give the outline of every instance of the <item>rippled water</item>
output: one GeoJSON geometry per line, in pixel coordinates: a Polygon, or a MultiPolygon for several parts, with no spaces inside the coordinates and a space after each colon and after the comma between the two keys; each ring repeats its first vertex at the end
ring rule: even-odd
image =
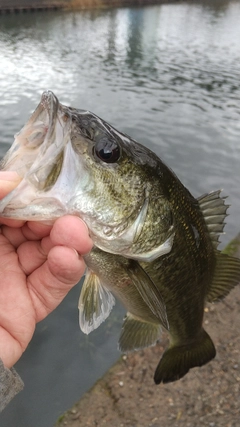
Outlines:
{"type": "MultiPolygon", "coordinates": [[[[0,152],[2,156],[13,139],[13,134],[19,130],[37,104],[43,90],[51,89],[63,103],[92,111],[155,151],[174,171],[195,196],[222,187],[232,205],[223,242],[225,243],[239,231],[240,198],[239,193],[240,169],[240,7],[239,1],[219,1],[188,3],[141,8],[123,8],[101,11],[69,13],[54,12],[19,15],[0,16],[0,119],[1,139],[0,152]]],[[[17,366],[26,384],[25,389],[6,410],[1,419],[1,426],[19,426],[19,416],[24,427],[44,427],[53,425],[54,420],[76,400],[88,388],[95,382],[118,356],[116,345],[121,322],[120,309],[116,310],[108,323],[87,338],[78,330],[77,303],[79,289],[75,288],[58,310],[38,326],[35,336],[26,353],[17,366]]]]}

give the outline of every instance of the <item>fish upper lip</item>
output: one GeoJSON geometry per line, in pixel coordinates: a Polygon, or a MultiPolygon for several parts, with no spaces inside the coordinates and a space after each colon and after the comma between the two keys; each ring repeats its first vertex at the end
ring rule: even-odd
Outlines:
{"type": "Polygon", "coordinates": [[[48,90],[43,92],[39,106],[42,109],[48,114],[48,133],[50,138],[52,137],[51,136],[54,131],[55,126],[59,109],[59,102],[57,98],[52,91],[48,90]]]}
{"type": "Polygon", "coordinates": [[[48,90],[46,91],[44,91],[41,97],[41,99],[40,103],[44,109],[48,111],[49,113],[56,112],[58,111],[59,103],[58,99],[56,97],[52,91],[48,90]]]}

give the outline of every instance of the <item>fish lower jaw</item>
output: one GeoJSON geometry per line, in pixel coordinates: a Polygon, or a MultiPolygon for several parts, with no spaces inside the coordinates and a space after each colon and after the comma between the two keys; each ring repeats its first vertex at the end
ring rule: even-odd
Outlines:
{"type": "Polygon", "coordinates": [[[9,205],[0,213],[0,217],[9,218],[18,220],[33,221],[50,221],[60,217],[68,213],[63,204],[58,200],[51,198],[48,199],[44,198],[43,200],[39,199],[37,203],[33,202],[28,202],[30,203],[21,207],[17,207],[17,204],[9,205]]]}

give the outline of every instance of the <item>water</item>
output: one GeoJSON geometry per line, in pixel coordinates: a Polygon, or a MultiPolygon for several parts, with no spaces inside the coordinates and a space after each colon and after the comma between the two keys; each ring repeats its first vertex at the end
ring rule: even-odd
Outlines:
{"type": "MultiPolygon", "coordinates": [[[[39,101],[42,90],[49,89],[56,93],[61,102],[77,107],[90,110],[152,149],[172,168],[195,196],[222,187],[232,206],[227,220],[226,235],[222,237],[223,245],[238,233],[240,228],[239,166],[240,156],[240,25],[240,2],[218,1],[182,3],[141,8],[122,8],[110,10],[72,13],[54,12],[0,16],[0,123],[1,135],[0,156],[4,153],[12,142],[14,133],[20,129],[39,101]]],[[[39,324],[31,344],[16,367],[25,382],[25,390],[17,396],[0,417],[0,426],[5,427],[51,427],[59,415],[73,404],[108,368],[118,358],[117,343],[123,311],[119,306],[108,321],[87,338],[79,331],[78,324],[77,302],[80,288],[78,285],[50,317],[39,324]]]]}

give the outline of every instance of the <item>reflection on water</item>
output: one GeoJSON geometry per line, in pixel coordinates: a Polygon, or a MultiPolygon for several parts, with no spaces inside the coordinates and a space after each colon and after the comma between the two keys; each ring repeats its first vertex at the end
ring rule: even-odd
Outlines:
{"type": "MultiPolygon", "coordinates": [[[[225,243],[239,231],[240,200],[239,195],[240,123],[240,44],[240,2],[215,0],[206,2],[188,2],[144,8],[123,8],[101,11],[66,13],[61,12],[0,16],[0,54],[1,60],[0,93],[1,156],[13,140],[13,134],[19,130],[37,104],[43,90],[50,89],[55,92],[62,103],[93,111],[119,129],[152,148],[178,175],[195,196],[221,187],[229,195],[232,206],[226,229],[227,235],[222,239],[225,243]]],[[[75,288],[58,310],[47,320],[39,324],[36,334],[27,352],[17,365],[26,383],[25,391],[18,396],[2,417],[1,426],[15,426],[20,415],[24,426],[45,427],[52,424],[58,415],[72,404],[109,366],[118,356],[116,345],[120,327],[120,309],[116,311],[110,321],[86,339],[78,329],[77,304],[79,289],[75,288]]]]}

